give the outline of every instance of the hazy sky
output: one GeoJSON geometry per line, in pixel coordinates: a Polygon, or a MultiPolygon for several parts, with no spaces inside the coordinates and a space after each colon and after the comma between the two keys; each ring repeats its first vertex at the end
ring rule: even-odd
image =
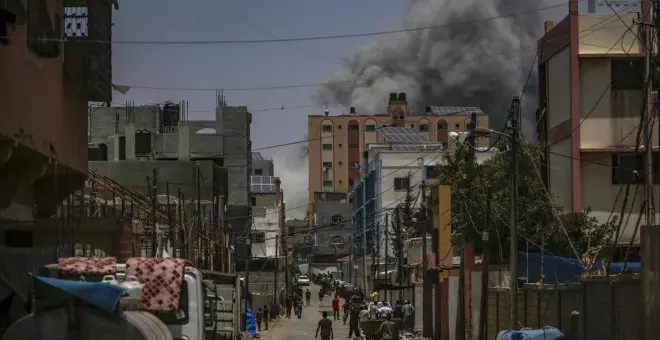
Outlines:
{"type": "MultiPolygon", "coordinates": [[[[136,40],[140,41],[258,39],[340,34],[394,29],[404,15],[407,0],[336,0],[330,1],[308,0],[196,0],[192,2],[169,0],[120,1],[120,9],[114,13],[114,40],[136,40]]],[[[113,79],[115,83],[139,86],[191,88],[240,88],[319,83],[331,72],[341,69],[342,58],[350,52],[371,41],[388,37],[357,38],[293,43],[216,45],[212,44],[182,45],[156,45],[114,44],[113,49],[113,79]]],[[[252,131],[253,148],[257,148],[304,138],[307,129],[306,114],[322,112],[323,107],[315,106],[310,97],[316,88],[310,87],[279,90],[225,91],[229,105],[246,105],[254,113],[252,131]],[[288,107],[288,109],[262,112],[258,109],[288,107]]],[[[115,93],[114,101],[122,103],[127,100],[135,100],[136,104],[161,102],[167,100],[189,100],[191,119],[210,119],[215,102],[213,91],[187,91],[153,90],[133,88],[126,96],[115,93]]],[[[268,150],[264,154],[273,154],[278,150],[268,150]]]]}

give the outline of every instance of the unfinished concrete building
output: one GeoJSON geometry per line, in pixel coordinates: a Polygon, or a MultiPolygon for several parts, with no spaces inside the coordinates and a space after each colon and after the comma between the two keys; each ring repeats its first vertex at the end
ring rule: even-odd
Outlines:
{"type": "MultiPolygon", "coordinates": [[[[227,236],[222,241],[223,253],[228,253],[231,244],[239,261],[246,254],[245,239],[239,236],[244,234],[251,221],[251,198],[249,180],[251,169],[251,151],[250,132],[251,116],[246,107],[234,107],[218,106],[214,120],[187,120],[187,102],[156,105],[93,108],[90,112],[89,122],[89,171],[112,179],[121,185],[142,194],[158,196],[158,204],[164,204],[181,201],[186,209],[181,214],[188,212],[188,218],[196,229],[198,244],[191,247],[190,243],[174,245],[180,252],[173,251],[176,256],[186,252],[187,257],[204,257],[201,247],[208,253],[209,246],[204,243],[219,241],[211,236],[220,233],[227,236]]],[[[228,258],[223,263],[228,266],[228,258]]]]}

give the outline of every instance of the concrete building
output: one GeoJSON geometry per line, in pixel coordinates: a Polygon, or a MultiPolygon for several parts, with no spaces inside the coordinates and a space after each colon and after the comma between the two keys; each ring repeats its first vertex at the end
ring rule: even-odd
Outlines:
{"type": "MultiPolygon", "coordinates": [[[[424,136],[409,128],[390,128],[382,129],[377,133],[388,136],[393,135],[407,135],[409,139],[417,141],[412,143],[369,144],[363,168],[350,195],[352,209],[353,229],[356,245],[356,257],[362,257],[362,233],[366,231],[367,249],[375,250],[379,239],[381,251],[384,255],[385,243],[385,235],[390,234],[385,231],[385,215],[391,210],[404,201],[409,186],[413,197],[417,196],[421,182],[427,178],[434,178],[435,167],[443,164],[445,160],[442,154],[445,150],[443,143],[423,143],[424,136]]],[[[477,153],[476,160],[478,164],[483,162],[495,155],[496,149],[491,152],[477,153]]],[[[420,200],[415,200],[414,209],[419,209],[420,200]]],[[[391,226],[391,217],[389,221],[391,226]]]]}
{"type": "Polygon", "coordinates": [[[252,234],[252,258],[269,258],[280,257],[286,251],[280,246],[285,243],[281,238],[284,227],[282,220],[284,212],[283,207],[283,195],[281,189],[279,177],[269,176],[251,176],[252,206],[253,221],[252,234]]]}
{"type": "MultiPolygon", "coordinates": [[[[619,198],[620,190],[630,184],[644,186],[643,158],[641,153],[635,153],[636,137],[641,115],[644,84],[641,59],[642,47],[637,39],[622,22],[631,23],[637,18],[637,14],[620,14],[621,18],[608,14],[591,14],[579,13],[572,8],[569,15],[556,25],[546,21],[546,33],[539,41],[539,90],[538,139],[546,149],[545,163],[542,167],[547,187],[566,213],[578,212],[586,208],[591,208],[593,216],[601,222],[606,222],[612,212],[619,213],[624,200],[619,198]]],[[[627,202],[635,205],[626,209],[626,214],[630,211],[630,222],[638,219],[639,206],[644,200],[644,190],[634,190],[634,185],[627,202]]],[[[632,236],[634,227],[623,228],[623,235],[618,241],[627,245],[632,236]]],[[[657,133],[653,133],[652,144],[654,148],[658,147],[657,133]]]]}
{"type": "Polygon", "coordinates": [[[250,193],[249,178],[252,158],[250,136],[251,115],[245,107],[234,107],[218,106],[214,120],[187,121],[187,102],[158,105],[93,108],[90,113],[89,146],[90,169],[101,175],[109,177],[122,185],[142,193],[147,193],[147,176],[152,182],[155,177],[158,194],[164,195],[169,190],[171,197],[176,198],[181,192],[185,203],[202,199],[202,222],[207,234],[220,229],[230,234],[231,241],[225,240],[234,246],[237,259],[246,255],[245,240],[236,235],[244,235],[251,222],[252,201],[250,193]],[[215,210],[211,208],[214,201],[225,208],[215,210]],[[224,222],[214,215],[224,213],[224,222]]]}
{"type": "Polygon", "coordinates": [[[261,153],[257,152],[252,152],[252,171],[251,176],[274,176],[274,162],[270,159],[266,159],[261,153]]]}
{"type": "Polygon", "coordinates": [[[465,131],[468,117],[475,111],[478,115],[478,126],[489,127],[488,116],[481,109],[474,107],[430,106],[419,110],[409,107],[405,93],[391,93],[389,97],[387,113],[360,113],[351,108],[349,114],[333,116],[328,113],[308,116],[309,160],[309,202],[314,202],[314,193],[322,191],[349,193],[360,172],[360,167],[364,166],[362,153],[367,150],[369,144],[378,143],[377,130],[384,126],[407,127],[416,130],[428,140],[446,145],[449,141],[449,131],[465,131]]]}
{"type": "Polygon", "coordinates": [[[317,263],[335,263],[338,259],[346,256],[351,253],[351,247],[353,243],[352,236],[351,213],[351,207],[345,193],[322,192],[316,192],[313,207],[313,227],[314,243],[312,257],[312,262],[317,263]]]}

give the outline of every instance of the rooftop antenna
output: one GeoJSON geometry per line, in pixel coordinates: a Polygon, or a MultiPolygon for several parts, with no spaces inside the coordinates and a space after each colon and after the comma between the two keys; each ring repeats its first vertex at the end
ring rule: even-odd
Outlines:
{"type": "Polygon", "coordinates": [[[324,112],[325,116],[328,116],[329,115],[329,111],[327,101],[325,101],[325,108],[324,112]]]}

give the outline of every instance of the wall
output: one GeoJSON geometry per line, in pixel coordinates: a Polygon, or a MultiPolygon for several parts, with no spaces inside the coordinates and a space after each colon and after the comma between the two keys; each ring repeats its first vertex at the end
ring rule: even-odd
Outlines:
{"type": "MultiPolygon", "coordinates": [[[[580,312],[579,338],[589,340],[637,339],[644,338],[643,311],[643,302],[640,278],[620,277],[602,277],[589,279],[579,284],[569,284],[557,286],[537,286],[533,285],[526,287],[520,291],[518,312],[524,327],[537,328],[545,326],[555,326],[567,332],[571,313],[575,310],[580,312]]],[[[494,338],[498,331],[508,327],[508,289],[490,289],[488,299],[488,333],[486,338],[494,338]]]]}
{"type": "Polygon", "coordinates": [[[547,88],[547,96],[548,100],[547,104],[548,126],[551,128],[566,120],[570,117],[570,78],[569,55],[569,49],[564,49],[551,58],[548,63],[547,72],[548,85],[547,88]]]}
{"type": "MultiPolygon", "coordinates": [[[[281,227],[279,223],[280,215],[280,197],[279,193],[269,194],[261,194],[253,193],[256,203],[252,208],[253,218],[253,222],[252,233],[261,232],[265,234],[265,243],[252,243],[252,257],[275,257],[276,251],[276,236],[281,235],[281,227]]],[[[278,249],[278,252],[282,252],[282,249],[278,249]]]]}
{"type": "MultiPolygon", "coordinates": [[[[643,99],[643,94],[641,90],[619,90],[609,88],[605,91],[605,86],[611,82],[611,59],[582,59],[580,65],[581,113],[582,123],[580,127],[581,139],[580,147],[594,149],[608,149],[613,147],[634,146],[636,139],[643,99]]],[[[654,133],[654,144],[657,144],[657,134],[654,133]]]]}
{"type": "MultiPolygon", "coordinates": [[[[28,148],[39,153],[45,157],[56,157],[59,165],[70,167],[79,173],[86,173],[86,148],[84,144],[86,123],[86,97],[70,84],[64,75],[62,54],[54,58],[42,59],[26,47],[26,25],[18,24],[13,28],[8,27],[10,38],[10,44],[0,46],[0,101],[3,105],[2,122],[0,126],[0,136],[11,138],[28,148]]],[[[54,15],[63,16],[63,6],[58,0],[45,0],[51,23],[54,15]]]]}
{"type": "Polygon", "coordinates": [[[337,247],[336,252],[338,257],[342,257],[349,254],[352,235],[351,216],[351,208],[349,202],[332,202],[316,201],[314,205],[314,219],[315,223],[318,227],[315,232],[316,237],[315,240],[317,245],[314,249],[314,253],[320,255],[335,255],[335,250],[331,244],[335,241],[339,241],[342,245],[337,247]],[[337,217],[344,223],[337,223],[337,217]],[[339,239],[333,241],[333,236],[339,239]]]}
{"type": "MultiPolygon", "coordinates": [[[[635,34],[629,34],[627,26],[632,24],[637,18],[636,13],[622,13],[614,17],[606,17],[602,14],[589,14],[581,13],[578,18],[578,25],[581,32],[589,32],[584,34],[580,34],[579,45],[579,54],[582,56],[610,54],[614,55],[637,54],[641,53],[641,45],[638,41],[635,34]],[[624,26],[622,22],[626,23],[624,26]]],[[[634,25],[632,30],[636,31],[634,25]]]]}
{"type": "MultiPolygon", "coordinates": [[[[622,188],[625,190],[628,185],[620,185],[612,184],[612,158],[610,153],[604,152],[583,152],[581,158],[583,203],[583,207],[589,207],[592,211],[591,216],[597,218],[600,223],[604,223],[610,218],[613,210],[616,217],[620,214],[623,203],[623,199],[617,199],[622,188]]],[[[624,215],[625,218],[622,225],[622,235],[619,243],[627,245],[635,231],[635,226],[636,222],[640,216],[641,206],[644,199],[644,195],[643,184],[639,185],[631,185],[628,199],[624,215]]],[[[639,244],[640,236],[639,230],[636,231],[635,244],[639,244]]],[[[656,220],[660,219],[660,214],[656,213],[656,220]]],[[[660,186],[654,185],[656,192],[660,186]]],[[[626,193],[624,191],[621,196],[626,193]]]]}
{"type": "Polygon", "coordinates": [[[571,209],[572,200],[571,169],[571,139],[569,138],[553,145],[549,147],[549,188],[550,192],[555,198],[557,204],[564,209],[571,209]]]}

